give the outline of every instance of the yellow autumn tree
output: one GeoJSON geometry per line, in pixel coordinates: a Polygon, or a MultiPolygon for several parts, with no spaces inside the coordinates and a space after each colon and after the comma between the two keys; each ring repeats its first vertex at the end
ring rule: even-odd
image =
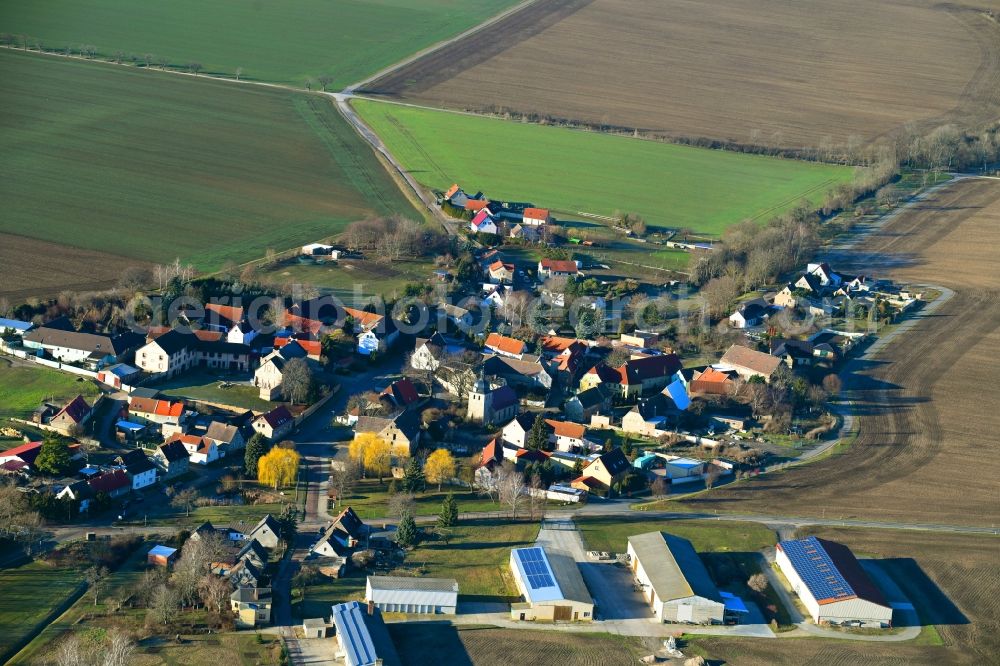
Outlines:
{"type": "Polygon", "coordinates": [[[380,483],[384,475],[389,472],[391,461],[391,448],[389,444],[381,439],[375,433],[362,433],[349,444],[348,453],[350,459],[362,467],[366,475],[378,476],[380,483]]]}
{"type": "Polygon", "coordinates": [[[438,449],[429,455],[425,463],[424,468],[425,477],[428,482],[437,484],[439,492],[443,483],[455,477],[456,473],[456,464],[453,456],[447,449],[438,449]]]}
{"type": "Polygon", "coordinates": [[[276,490],[280,487],[290,485],[295,482],[300,456],[294,449],[276,447],[260,458],[258,462],[258,481],[264,485],[273,486],[276,490]]]}

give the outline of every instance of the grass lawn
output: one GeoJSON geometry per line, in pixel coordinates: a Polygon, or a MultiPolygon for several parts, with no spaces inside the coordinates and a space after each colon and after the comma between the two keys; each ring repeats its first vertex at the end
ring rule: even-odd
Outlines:
{"type": "Polygon", "coordinates": [[[774,532],[757,523],[695,520],[651,520],[630,516],[622,517],[588,516],[575,519],[588,549],[612,552],[626,552],[628,536],[659,530],[690,540],[697,552],[754,552],[775,544],[776,540],[774,532]]]}
{"type": "Polygon", "coordinates": [[[430,577],[455,578],[459,583],[461,596],[501,598],[510,601],[518,595],[507,565],[512,548],[532,545],[537,537],[539,526],[536,522],[512,522],[505,520],[463,520],[453,530],[448,545],[441,541],[426,541],[406,555],[406,568],[420,567],[430,577]]]}
{"type": "MultiPolygon", "coordinates": [[[[190,516],[186,516],[182,510],[171,509],[171,513],[163,517],[149,518],[149,525],[157,525],[173,526],[179,529],[193,528],[207,520],[217,526],[247,527],[251,528],[268,513],[278,517],[282,512],[284,506],[280,503],[266,503],[253,505],[222,505],[198,507],[192,510],[190,516]]],[[[142,524],[142,513],[133,513],[132,520],[142,524]]]]}
{"type": "MultiPolygon", "coordinates": [[[[103,615],[110,611],[111,607],[107,602],[113,599],[120,599],[133,593],[143,571],[147,567],[146,562],[147,552],[155,543],[151,541],[140,546],[107,580],[106,586],[99,599],[99,603],[95,605],[91,596],[84,595],[56,620],[50,624],[9,663],[14,664],[23,664],[38,663],[50,646],[68,631],[79,624],[88,615],[103,615]]],[[[144,619],[144,611],[130,611],[124,608],[116,618],[134,620],[140,627],[144,619]]]]}
{"type": "MultiPolygon", "coordinates": [[[[455,487],[443,486],[439,493],[437,487],[429,484],[426,492],[415,494],[416,515],[438,515],[443,501],[450,492],[454,494],[460,512],[484,512],[504,510],[503,506],[487,497],[482,497],[476,492],[464,487],[455,487]]],[[[375,479],[367,479],[359,482],[353,496],[342,502],[337,509],[331,508],[331,513],[350,506],[363,519],[386,517],[388,513],[388,480],[381,484],[375,479]]]]}
{"type": "Polygon", "coordinates": [[[427,283],[435,266],[431,263],[419,261],[399,261],[388,264],[377,263],[373,261],[348,259],[335,262],[301,264],[296,261],[283,263],[265,274],[269,281],[314,285],[325,293],[332,294],[348,305],[360,305],[366,303],[372,295],[382,295],[386,300],[402,295],[405,285],[409,283],[427,283]]]}
{"type": "MultiPolygon", "coordinates": [[[[319,617],[329,617],[331,605],[354,600],[364,600],[366,585],[366,573],[355,570],[351,570],[347,576],[337,579],[326,579],[323,583],[309,586],[304,598],[294,596],[292,602],[292,613],[294,618],[299,619],[319,617]]],[[[297,589],[293,592],[297,595],[297,589]]]]}
{"type": "Polygon", "coordinates": [[[89,379],[41,366],[12,366],[6,359],[0,359],[0,419],[9,417],[28,418],[44,399],[57,403],[67,402],[81,393],[92,404],[99,391],[95,383],[89,379]]]}
{"type": "Polygon", "coordinates": [[[183,635],[180,645],[173,639],[148,639],[141,641],[132,662],[137,666],[186,666],[196,664],[224,664],[228,666],[254,666],[277,663],[277,637],[270,635],[261,635],[261,642],[258,641],[257,634],[253,632],[243,632],[208,635],[183,635]]]}
{"type": "Polygon", "coordinates": [[[248,385],[234,385],[224,389],[219,384],[227,378],[232,379],[232,375],[219,375],[203,371],[196,371],[155,383],[150,386],[167,395],[230,405],[260,412],[265,412],[274,408],[275,404],[259,398],[259,389],[248,385]]]}
{"type": "Polygon", "coordinates": [[[355,108],[378,133],[402,164],[429,188],[445,189],[455,181],[472,191],[481,190],[494,197],[530,202],[557,210],[557,218],[577,219],[581,212],[609,216],[617,210],[642,214],[651,225],[688,229],[716,237],[729,226],[749,217],[763,219],[788,209],[804,198],[816,203],[833,187],[852,178],[851,168],[704,149],[627,138],[363,100],[356,101],[355,108]]]}
{"type": "Polygon", "coordinates": [[[421,219],[367,146],[343,120],[327,97],[174,75],[4,50],[0,55],[0,143],[8,148],[0,154],[0,198],[5,204],[0,231],[153,262],[171,261],[176,257],[209,271],[229,260],[242,262],[263,256],[266,248],[281,250],[339,233],[347,223],[371,215],[401,214],[421,219]]]}
{"type": "Polygon", "coordinates": [[[5,662],[11,655],[6,652],[31,633],[61,603],[71,594],[82,580],[82,574],[74,569],[52,567],[40,562],[32,562],[12,569],[0,570],[0,589],[3,593],[0,597],[0,636],[4,636],[0,648],[0,660],[5,662]]]}
{"type": "Polygon", "coordinates": [[[436,42],[458,34],[514,4],[514,0],[297,0],[293,3],[249,2],[241,0],[130,2],[123,0],[8,0],[0,13],[0,31],[30,36],[29,45],[39,38],[47,50],[93,45],[101,56],[111,58],[118,50],[141,57],[153,53],[155,65],[162,56],[174,67],[185,67],[192,62],[202,63],[204,72],[234,77],[237,68],[243,68],[243,78],[301,85],[308,79],[328,74],[335,80],[331,90],[359,80],[436,42]]]}

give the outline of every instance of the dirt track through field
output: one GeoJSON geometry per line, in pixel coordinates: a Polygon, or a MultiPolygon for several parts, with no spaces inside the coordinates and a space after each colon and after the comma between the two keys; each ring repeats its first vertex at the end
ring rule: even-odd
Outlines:
{"type": "Polygon", "coordinates": [[[364,93],[471,111],[503,111],[631,129],[664,136],[700,137],[766,145],[822,146],[872,139],[912,123],[920,130],[950,121],[974,127],[1000,116],[1000,25],[982,11],[987,8],[1000,9],[1000,3],[938,3],[933,0],[855,0],[787,2],[783,0],[541,0],[485,30],[417,60],[364,87],[364,93]]]}
{"type": "Polygon", "coordinates": [[[857,405],[859,435],[847,452],[803,467],[727,487],[689,502],[697,507],[850,518],[859,517],[1000,526],[1000,462],[997,446],[1000,423],[1000,394],[995,385],[1000,372],[1000,262],[995,251],[1000,245],[1000,180],[968,180],[946,188],[884,225],[863,243],[863,251],[854,253],[852,263],[838,262],[840,270],[890,276],[903,282],[940,284],[954,290],[955,296],[896,340],[848,381],[848,395],[857,405]]]}

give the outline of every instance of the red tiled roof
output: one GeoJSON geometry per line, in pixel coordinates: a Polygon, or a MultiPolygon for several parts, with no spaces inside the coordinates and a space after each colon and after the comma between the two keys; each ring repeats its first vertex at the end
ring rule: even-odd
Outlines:
{"type": "Polygon", "coordinates": [[[547,219],[549,216],[549,212],[547,209],[533,208],[526,208],[523,213],[523,217],[527,218],[536,219],[547,219]]]}
{"type": "MultiPolygon", "coordinates": [[[[192,332],[198,340],[205,342],[214,342],[222,340],[224,336],[223,332],[204,330],[192,330],[192,332]]],[[[161,327],[152,327],[147,330],[147,340],[152,341],[170,331],[174,330],[169,327],[159,326],[161,327]]]]}
{"type": "Polygon", "coordinates": [[[489,210],[484,207],[484,208],[479,211],[472,220],[472,224],[477,227],[481,226],[487,222],[493,220],[490,216],[489,210]]]}
{"type": "Polygon", "coordinates": [[[7,450],[0,453],[0,457],[17,457],[29,463],[33,462],[39,451],[42,444],[41,440],[34,442],[29,442],[7,450]]]}
{"type": "Polygon", "coordinates": [[[494,438],[482,450],[480,466],[481,467],[493,462],[499,462],[503,460],[502,447],[498,438],[494,438]]]}
{"type": "Polygon", "coordinates": [[[419,395],[415,386],[409,378],[404,378],[389,385],[380,395],[392,397],[397,403],[404,406],[408,405],[419,400],[419,395]]]}
{"type": "Polygon", "coordinates": [[[723,383],[730,380],[730,375],[709,366],[697,379],[697,381],[702,382],[723,383]]]}
{"type": "Polygon", "coordinates": [[[378,314],[352,308],[346,308],[345,306],[344,310],[346,314],[354,319],[364,328],[371,328],[379,324],[382,320],[383,316],[378,314]]]}
{"type": "Polygon", "coordinates": [[[578,270],[576,263],[574,261],[568,260],[542,259],[540,263],[541,268],[550,272],[571,273],[576,273],[578,270]]]}
{"type": "Polygon", "coordinates": [[[549,459],[550,455],[544,451],[528,449],[519,449],[515,455],[517,459],[523,459],[531,461],[544,461],[549,459]]]}
{"type": "Polygon", "coordinates": [[[195,435],[175,433],[164,443],[167,444],[177,441],[181,443],[187,448],[192,449],[196,452],[200,452],[206,449],[206,443],[203,437],[195,435]]]}
{"type": "Polygon", "coordinates": [[[453,196],[458,192],[460,188],[458,184],[453,184],[446,192],[444,196],[445,199],[449,199],[453,196]]]}
{"type": "Polygon", "coordinates": [[[482,200],[470,199],[465,202],[464,209],[470,211],[477,212],[488,206],[491,203],[487,200],[482,200]]]}
{"type": "Polygon", "coordinates": [[[229,306],[212,303],[209,303],[204,306],[206,310],[217,314],[234,323],[238,323],[243,319],[244,313],[244,309],[240,307],[229,306]]]}
{"type": "Polygon", "coordinates": [[[128,477],[124,471],[120,469],[116,469],[109,472],[103,473],[88,480],[88,484],[95,493],[105,492],[109,493],[124,487],[128,487],[130,484],[128,477]]]}
{"type": "Polygon", "coordinates": [[[130,412],[152,414],[159,416],[165,416],[178,417],[183,414],[184,407],[184,403],[179,401],[159,400],[150,398],[136,397],[131,397],[128,409],[130,412]]]}
{"type": "Polygon", "coordinates": [[[501,335],[497,333],[490,333],[485,342],[485,346],[511,354],[519,355],[524,354],[526,343],[523,341],[501,335]]]}
{"type": "Polygon", "coordinates": [[[580,439],[585,437],[587,430],[585,426],[574,422],[560,421],[546,419],[546,424],[553,428],[554,433],[558,436],[580,439]]]}
{"type": "Polygon", "coordinates": [[[317,357],[321,355],[322,351],[322,343],[317,340],[310,340],[285,337],[281,337],[274,340],[274,349],[280,349],[293,341],[297,342],[306,352],[310,356],[317,357]]]}
{"type": "Polygon", "coordinates": [[[559,353],[570,347],[575,343],[579,343],[577,339],[573,338],[554,336],[541,336],[541,344],[544,351],[559,353]]]}
{"type": "Polygon", "coordinates": [[[573,479],[571,483],[580,483],[592,488],[599,488],[603,486],[601,482],[594,478],[590,476],[581,476],[573,479]]]}

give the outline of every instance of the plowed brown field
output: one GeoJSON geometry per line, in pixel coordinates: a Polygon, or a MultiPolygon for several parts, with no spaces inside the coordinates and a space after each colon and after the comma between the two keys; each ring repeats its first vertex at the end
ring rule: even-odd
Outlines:
{"type": "Polygon", "coordinates": [[[935,626],[944,646],[891,643],[862,643],[850,641],[790,640],[767,641],[714,639],[695,642],[715,659],[723,659],[725,664],[810,665],[820,666],[835,665],[982,664],[995,663],[1000,650],[1000,561],[997,538],[954,534],[852,529],[818,529],[810,533],[847,544],[860,554],[883,558],[882,567],[892,575],[909,599],[923,615],[922,620],[935,626]]]}
{"type": "Polygon", "coordinates": [[[483,31],[453,44],[372,83],[365,92],[425,104],[476,111],[499,109],[640,130],[666,136],[704,137],[765,145],[808,146],[870,139],[912,123],[929,125],[947,120],[974,126],[997,118],[1000,108],[1000,26],[981,9],[1000,6],[997,0],[964,3],[939,3],[934,0],[802,0],[714,0],[542,0],[483,31]]]}
{"type": "Polygon", "coordinates": [[[115,255],[9,234],[0,234],[0,298],[5,298],[12,304],[17,304],[30,297],[44,297],[56,295],[62,290],[87,291],[107,289],[115,285],[126,267],[144,265],[141,261],[115,255]]]}
{"type": "Polygon", "coordinates": [[[920,283],[940,284],[955,290],[952,298],[893,342],[848,381],[848,395],[857,405],[859,434],[847,452],[805,466],[726,487],[688,502],[700,508],[778,512],[783,514],[983,525],[1000,524],[1000,448],[1000,392],[996,384],[1000,369],[1000,258],[1000,182],[993,180],[965,180],[940,191],[890,221],[863,242],[863,252],[853,253],[853,264],[838,263],[838,267],[920,283]]]}

